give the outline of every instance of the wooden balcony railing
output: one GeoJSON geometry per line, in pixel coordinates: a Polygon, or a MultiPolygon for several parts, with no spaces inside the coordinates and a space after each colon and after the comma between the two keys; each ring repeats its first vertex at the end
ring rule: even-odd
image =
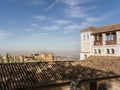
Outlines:
{"type": "Polygon", "coordinates": [[[116,40],[108,40],[107,42],[106,40],[106,45],[115,45],[116,44],[116,40]]]}
{"type": "Polygon", "coordinates": [[[94,41],[94,46],[97,46],[102,45],[102,41],[94,41]]]}

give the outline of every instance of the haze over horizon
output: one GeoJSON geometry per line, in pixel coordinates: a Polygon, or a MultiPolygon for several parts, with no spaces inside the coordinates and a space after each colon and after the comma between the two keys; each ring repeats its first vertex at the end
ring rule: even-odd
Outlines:
{"type": "Polygon", "coordinates": [[[118,0],[111,0],[113,1],[105,0],[0,0],[0,52],[3,51],[14,51],[21,50],[25,51],[30,50],[37,51],[41,51],[56,52],[54,51],[62,52],[58,54],[65,54],[70,55],[75,54],[79,54],[80,50],[80,30],[81,30],[88,27],[89,26],[94,26],[98,27],[99,26],[117,23],[120,23],[120,19],[119,17],[120,13],[119,11],[120,5],[120,1],[118,0]]]}

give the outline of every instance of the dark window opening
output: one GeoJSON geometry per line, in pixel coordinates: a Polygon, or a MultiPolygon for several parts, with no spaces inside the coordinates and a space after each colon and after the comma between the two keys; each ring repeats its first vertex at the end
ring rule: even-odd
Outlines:
{"type": "Polygon", "coordinates": [[[84,36],[84,41],[85,39],[85,34],[84,36]]]}
{"type": "Polygon", "coordinates": [[[87,39],[89,39],[89,35],[87,33],[87,39]]]}
{"type": "Polygon", "coordinates": [[[95,49],[94,48],[94,53],[97,54],[97,50],[95,49]]]}
{"type": "Polygon", "coordinates": [[[115,55],[115,50],[113,49],[111,49],[113,55],[114,53],[115,55]]]}
{"type": "Polygon", "coordinates": [[[97,83],[95,82],[90,82],[90,90],[97,90],[97,83]]]}
{"type": "Polygon", "coordinates": [[[98,50],[99,54],[101,54],[101,50],[99,48],[98,50]]]}
{"type": "Polygon", "coordinates": [[[108,48],[107,50],[107,54],[111,53],[110,52],[108,48]]]}
{"type": "Polygon", "coordinates": [[[101,84],[98,86],[98,90],[107,90],[107,85],[105,84],[101,84]]]}
{"type": "Polygon", "coordinates": [[[84,58],[87,59],[87,55],[84,55],[84,58]]]}

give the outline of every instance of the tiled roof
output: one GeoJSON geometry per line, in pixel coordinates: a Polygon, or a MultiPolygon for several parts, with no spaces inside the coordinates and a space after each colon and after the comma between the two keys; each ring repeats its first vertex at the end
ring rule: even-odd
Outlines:
{"type": "Polygon", "coordinates": [[[71,62],[58,62],[48,63],[44,62],[22,63],[14,63],[0,64],[0,78],[1,76],[0,83],[0,90],[15,90],[27,88],[36,87],[59,84],[63,83],[67,83],[74,79],[81,78],[81,80],[93,79],[107,77],[115,76],[119,76],[120,74],[120,57],[115,57],[111,56],[107,57],[101,56],[90,56],[87,60],[71,62]]]}
{"type": "Polygon", "coordinates": [[[119,57],[115,56],[91,56],[86,60],[85,60],[80,64],[84,66],[89,66],[87,67],[101,70],[110,71],[115,73],[119,73],[120,75],[120,57],[118,56],[119,57]]]}
{"type": "Polygon", "coordinates": [[[114,25],[102,26],[104,27],[95,28],[95,29],[92,33],[92,34],[105,32],[112,31],[120,30],[120,24],[112,24],[114,25]]]}
{"type": "Polygon", "coordinates": [[[80,31],[83,32],[93,31],[95,28],[92,26],[89,27],[83,30],[80,31]]]}
{"type": "Polygon", "coordinates": [[[120,23],[116,24],[114,24],[101,27],[97,27],[97,28],[92,27],[92,30],[89,26],[88,28],[81,31],[81,32],[92,31],[92,34],[101,33],[105,32],[114,31],[120,30],[120,23]]]}

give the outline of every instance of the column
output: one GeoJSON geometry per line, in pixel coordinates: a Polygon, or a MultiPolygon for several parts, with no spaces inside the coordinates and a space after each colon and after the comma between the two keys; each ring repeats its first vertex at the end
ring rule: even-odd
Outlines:
{"type": "Polygon", "coordinates": [[[106,41],[106,37],[105,33],[102,33],[102,45],[105,45],[106,41]]]}
{"type": "Polygon", "coordinates": [[[120,35],[120,31],[116,31],[116,46],[115,51],[116,55],[119,55],[120,57],[120,47],[119,49],[120,45],[120,39],[119,41],[120,37],[119,39],[120,35]]]}
{"type": "Polygon", "coordinates": [[[94,54],[93,49],[94,51],[94,37],[96,36],[92,35],[91,36],[91,54],[94,54]]]}
{"type": "Polygon", "coordinates": [[[119,39],[120,35],[120,31],[117,31],[116,34],[116,44],[120,44],[120,40],[119,39]]]}

